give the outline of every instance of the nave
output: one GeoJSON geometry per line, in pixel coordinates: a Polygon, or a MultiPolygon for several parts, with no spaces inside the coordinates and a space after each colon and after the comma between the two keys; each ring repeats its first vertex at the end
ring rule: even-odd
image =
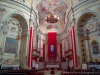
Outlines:
{"type": "Polygon", "coordinates": [[[0,75],[99,75],[100,65],[100,0],[0,0],[0,75]]]}

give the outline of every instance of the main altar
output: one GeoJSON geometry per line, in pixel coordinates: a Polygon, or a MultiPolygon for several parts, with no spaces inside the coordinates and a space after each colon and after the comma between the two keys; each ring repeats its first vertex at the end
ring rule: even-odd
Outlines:
{"type": "Polygon", "coordinates": [[[53,59],[50,60],[45,62],[45,67],[48,68],[60,68],[60,62],[57,61],[53,59]]]}

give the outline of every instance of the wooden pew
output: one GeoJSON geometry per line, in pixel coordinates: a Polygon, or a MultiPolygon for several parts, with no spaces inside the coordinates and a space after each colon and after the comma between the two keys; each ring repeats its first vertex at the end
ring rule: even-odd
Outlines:
{"type": "Polygon", "coordinates": [[[25,69],[21,69],[19,70],[0,70],[0,75],[32,75],[37,74],[38,70],[39,71],[41,70],[32,69],[34,70],[25,69]]]}
{"type": "Polygon", "coordinates": [[[0,75],[28,75],[25,73],[0,73],[0,75]]]}
{"type": "Polygon", "coordinates": [[[0,75],[30,75],[31,74],[31,70],[27,70],[23,69],[24,70],[0,70],[0,75]]]}

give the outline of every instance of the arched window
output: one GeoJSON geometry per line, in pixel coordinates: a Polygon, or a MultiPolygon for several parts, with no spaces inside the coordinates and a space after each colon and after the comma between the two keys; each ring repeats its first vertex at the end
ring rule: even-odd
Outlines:
{"type": "Polygon", "coordinates": [[[92,46],[93,54],[99,54],[99,48],[98,50],[99,43],[95,40],[92,41],[92,46]]]}

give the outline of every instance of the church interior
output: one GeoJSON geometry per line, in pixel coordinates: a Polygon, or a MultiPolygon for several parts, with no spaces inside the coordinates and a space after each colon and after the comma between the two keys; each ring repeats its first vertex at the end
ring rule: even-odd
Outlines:
{"type": "Polygon", "coordinates": [[[100,0],[0,0],[0,75],[99,75],[100,73],[100,0]]]}

